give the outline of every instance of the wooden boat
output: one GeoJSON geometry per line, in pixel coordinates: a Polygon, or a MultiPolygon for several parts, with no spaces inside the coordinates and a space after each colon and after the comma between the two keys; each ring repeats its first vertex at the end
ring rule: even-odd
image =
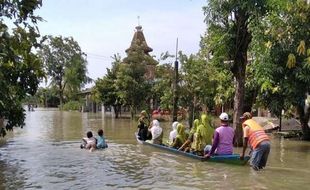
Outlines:
{"type": "Polygon", "coordinates": [[[196,154],[180,151],[178,151],[178,150],[165,145],[153,144],[145,141],[139,140],[137,133],[135,133],[138,143],[145,145],[147,145],[161,149],[167,151],[177,154],[179,154],[188,157],[198,160],[202,161],[213,162],[225,163],[237,165],[245,165],[251,157],[245,155],[244,160],[240,160],[240,154],[224,155],[216,155],[212,156],[208,159],[207,159],[202,156],[194,155],[196,154]]]}

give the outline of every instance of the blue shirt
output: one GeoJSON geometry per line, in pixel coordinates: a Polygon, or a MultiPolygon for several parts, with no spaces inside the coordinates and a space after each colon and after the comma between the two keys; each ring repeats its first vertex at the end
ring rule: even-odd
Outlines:
{"type": "Polygon", "coordinates": [[[104,136],[98,136],[97,139],[97,148],[107,148],[107,144],[106,144],[104,136]]]}

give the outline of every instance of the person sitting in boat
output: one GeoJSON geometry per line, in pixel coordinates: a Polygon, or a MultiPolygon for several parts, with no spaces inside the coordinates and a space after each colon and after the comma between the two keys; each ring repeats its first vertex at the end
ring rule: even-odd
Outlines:
{"type": "Polygon", "coordinates": [[[184,143],[186,140],[187,135],[186,134],[184,124],[183,126],[180,122],[177,126],[177,135],[173,142],[171,146],[173,148],[179,149],[184,143]]]}
{"type": "Polygon", "coordinates": [[[147,113],[144,109],[142,112],[141,110],[140,116],[138,120],[138,132],[139,140],[143,140],[144,141],[148,139],[148,131],[149,121],[147,113]]]}
{"type": "Polygon", "coordinates": [[[107,142],[106,144],[105,138],[103,134],[103,130],[101,129],[99,129],[98,132],[97,143],[96,148],[99,149],[103,149],[108,147],[107,142]]]}
{"type": "Polygon", "coordinates": [[[193,123],[193,127],[191,129],[189,133],[189,135],[187,139],[183,144],[178,150],[180,151],[189,152],[191,148],[192,143],[194,140],[197,128],[199,124],[199,119],[195,119],[193,123]]]}
{"type": "Polygon", "coordinates": [[[197,135],[196,136],[194,140],[191,152],[200,156],[203,156],[204,154],[204,148],[208,145],[212,144],[212,136],[214,132],[214,130],[211,126],[210,121],[207,116],[206,114],[202,114],[201,117],[201,121],[198,127],[197,128],[196,134],[193,135],[197,135]]]}
{"type": "Polygon", "coordinates": [[[219,155],[228,155],[233,153],[234,130],[231,126],[230,128],[228,121],[229,121],[229,117],[227,113],[223,112],[219,117],[221,121],[221,123],[220,127],[216,128],[216,129],[213,135],[213,142],[211,147],[211,145],[207,145],[205,149],[205,157],[208,158],[214,154],[219,155]]]}
{"type": "Polygon", "coordinates": [[[97,143],[97,139],[94,137],[93,136],[92,132],[90,131],[89,130],[86,134],[87,138],[83,138],[82,141],[83,141],[80,147],[82,148],[89,149],[91,152],[95,150],[96,148],[97,143]]]}
{"type": "Polygon", "coordinates": [[[162,128],[161,128],[158,120],[154,119],[149,127],[149,129],[147,129],[151,132],[152,138],[152,139],[147,141],[147,142],[155,144],[162,144],[163,132],[162,128]]]}
{"type": "Polygon", "coordinates": [[[169,135],[169,140],[168,144],[171,145],[173,144],[175,137],[176,139],[177,133],[177,127],[179,123],[176,121],[174,122],[173,122],[172,126],[172,130],[169,135]]]}

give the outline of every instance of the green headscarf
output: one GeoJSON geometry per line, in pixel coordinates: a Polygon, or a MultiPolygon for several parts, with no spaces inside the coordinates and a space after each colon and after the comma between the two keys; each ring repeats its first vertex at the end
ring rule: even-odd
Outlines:
{"type": "Polygon", "coordinates": [[[211,145],[212,143],[212,138],[214,131],[214,130],[211,126],[209,121],[208,123],[208,118],[210,121],[210,117],[209,119],[206,114],[202,114],[201,117],[201,124],[198,126],[197,131],[197,149],[201,150],[202,149],[203,151],[204,146],[207,145],[211,145]]]}
{"type": "Polygon", "coordinates": [[[184,124],[183,126],[180,122],[177,126],[177,134],[176,138],[179,138],[182,143],[184,143],[186,139],[186,135],[185,130],[184,124]]]}
{"type": "Polygon", "coordinates": [[[202,114],[201,117],[201,124],[206,125],[207,121],[207,115],[206,114],[202,114]]]}
{"type": "Polygon", "coordinates": [[[194,134],[196,131],[198,127],[199,123],[199,119],[195,119],[193,123],[193,126],[190,131],[190,136],[194,134]]]}

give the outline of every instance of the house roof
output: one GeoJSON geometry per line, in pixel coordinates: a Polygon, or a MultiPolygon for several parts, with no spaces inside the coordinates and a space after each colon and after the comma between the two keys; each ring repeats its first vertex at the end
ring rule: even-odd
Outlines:
{"type": "Polygon", "coordinates": [[[92,91],[94,87],[90,87],[92,88],[87,88],[83,90],[82,90],[77,94],[80,95],[84,95],[91,94],[92,91]]]}

